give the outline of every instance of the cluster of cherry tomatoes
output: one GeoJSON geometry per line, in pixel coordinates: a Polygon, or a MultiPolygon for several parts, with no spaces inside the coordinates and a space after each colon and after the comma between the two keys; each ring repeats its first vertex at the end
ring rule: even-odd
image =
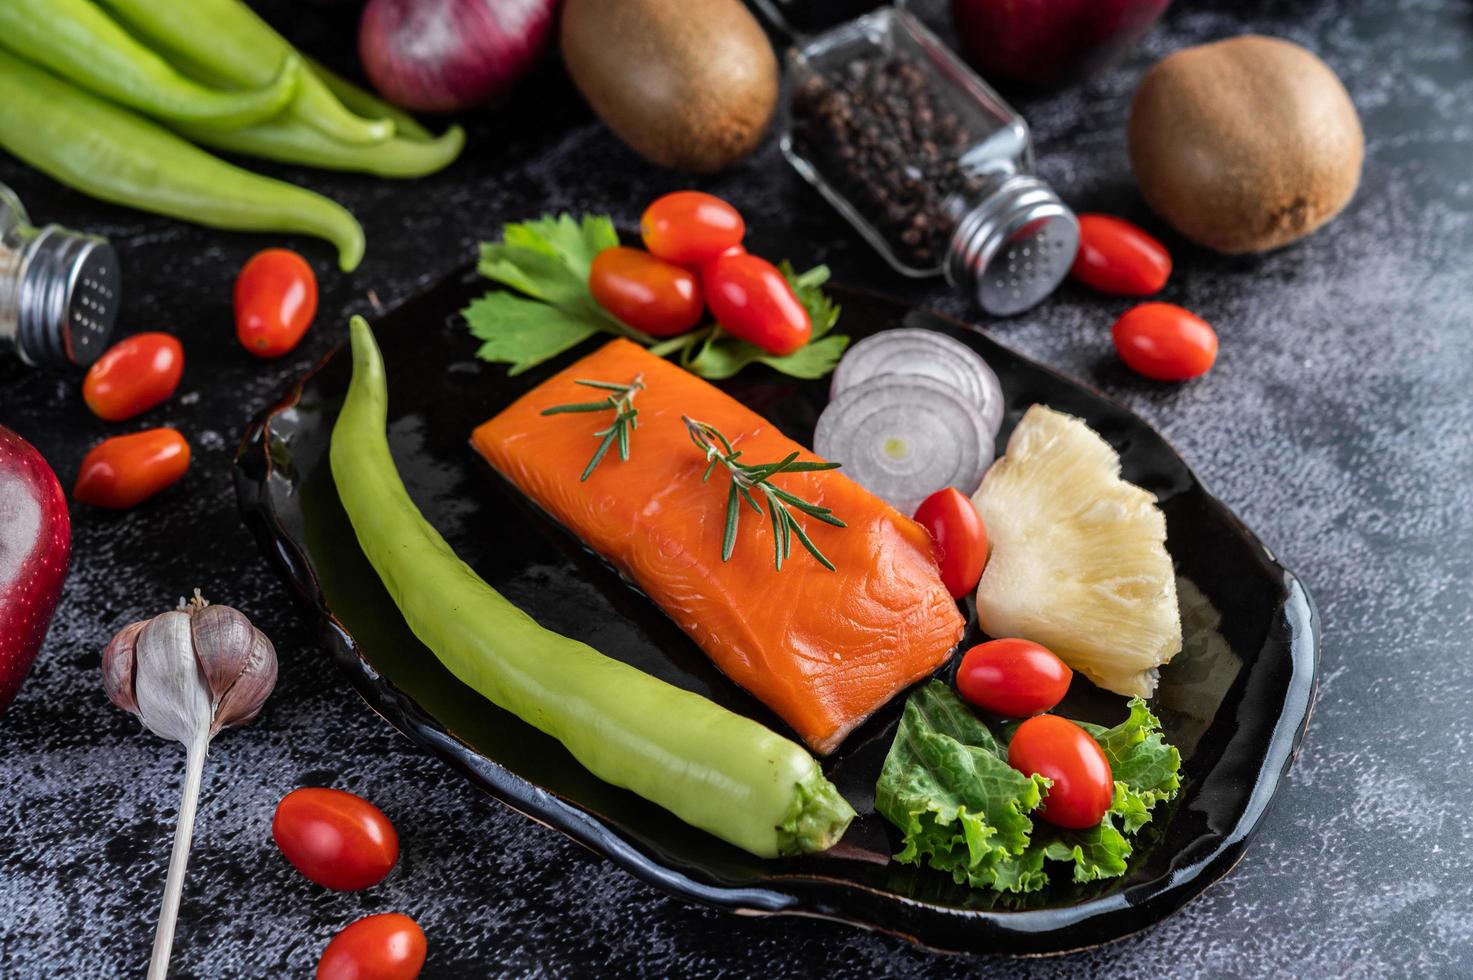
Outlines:
{"type": "Polygon", "coordinates": [[[809,342],[812,321],[781,271],[770,262],[747,252],[742,244],[746,225],[740,213],[726,201],[700,191],[677,191],[658,198],[644,212],[640,225],[645,250],[618,245],[598,253],[591,265],[588,286],[597,304],[624,324],[657,338],[675,337],[696,327],[707,308],[724,331],[776,355],[790,354],[809,342]]]}
{"type": "MultiPolygon", "coordinates": [[[[976,645],[962,657],[955,682],[962,697],[979,708],[1007,718],[1025,718],[1009,742],[1008,765],[1027,774],[1041,774],[1052,781],[1038,816],[1058,826],[1075,829],[1098,825],[1113,801],[1113,774],[1099,745],[1085,730],[1067,719],[1047,714],[1066,695],[1074,673],[1061,659],[1038,643],[1010,637],[976,645]]],[[[913,518],[930,533],[943,584],[954,598],[961,599],[977,588],[988,558],[989,543],[984,523],[971,500],[950,486],[929,496],[918,508],[913,518]]]]}
{"type": "MultiPolygon", "coordinates": [[[[310,787],[294,790],[279,802],[272,823],[272,835],[287,860],[310,881],[336,891],[359,891],[381,882],[395,865],[399,852],[398,836],[391,822],[376,806],[353,794],[338,789],[310,787]]],[[[428,949],[423,931],[413,919],[398,912],[369,915],[348,925],[331,940],[321,956],[316,974],[317,980],[411,980],[420,973],[428,949]]]]}
{"type": "MultiPolygon", "coordinates": [[[[237,336],[244,349],[260,357],[278,357],[294,348],[308,329],[317,309],[317,282],[309,264],[298,254],[285,249],[267,249],[245,263],[235,283],[234,301],[237,336]]],[[[174,428],[159,427],[106,439],[91,449],[84,458],[72,495],[78,502],[111,509],[132,508],[178,481],[187,471],[191,457],[188,441],[174,428]]],[[[105,421],[116,422],[133,418],[168,400],[178,387],[184,370],[184,349],[177,338],[162,332],[145,332],[128,337],[113,346],[89,368],[83,383],[83,398],[90,410],[105,421]]]]}
{"type": "MultiPolygon", "coordinates": [[[[1215,362],[1219,341],[1212,327],[1190,311],[1170,303],[1150,302],[1132,307],[1113,324],[1112,339],[1121,359],[1135,372],[1160,381],[1183,381],[1205,374],[1215,362]]],[[[1081,239],[1071,272],[1074,279],[1102,292],[1120,296],[1150,296],[1162,290],[1172,270],[1172,259],[1162,243],[1129,222],[1105,214],[1083,214],[1079,216],[1081,239]]]]}
{"type": "Polygon", "coordinates": [[[1048,713],[1066,694],[1074,673],[1061,659],[1038,643],[1008,637],[981,644],[965,652],[955,680],[961,697],[980,708],[1006,718],[1025,718],[1013,734],[1008,747],[1008,764],[1026,775],[1040,774],[1052,782],[1037,813],[1042,819],[1062,828],[1081,829],[1096,826],[1112,804],[1114,783],[1111,767],[1098,742],[1078,724],[1048,713]]]}

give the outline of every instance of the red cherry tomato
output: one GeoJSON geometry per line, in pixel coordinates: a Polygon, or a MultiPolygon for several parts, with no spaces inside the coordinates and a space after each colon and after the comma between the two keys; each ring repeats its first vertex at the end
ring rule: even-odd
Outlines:
{"type": "Polygon", "coordinates": [[[1113,325],[1112,334],[1117,352],[1129,368],[1149,378],[1162,381],[1183,381],[1205,374],[1214,364],[1218,348],[1218,338],[1211,326],[1195,315],[1181,307],[1165,303],[1144,303],[1129,310],[1113,325]]]}
{"type": "Polygon", "coordinates": [[[1028,719],[1019,726],[1009,746],[1008,763],[1015,769],[1026,774],[1041,774],[1052,781],[1038,812],[1042,819],[1062,828],[1081,829],[1096,826],[1111,805],[1113,794],[1113,778],[1109,763],[1098,743],[1081,727],[1061,717],[1045,714],[1028,719]]]}
{"type": "Polygon", "coordinates": [[[183,349],[177,338],[161,332],[147,332],[128,337],[111,347],[87,371],[83,384],[84,401],[95,415],[107,421],[121,421],[142,413],[166,400],[177,388],[183,372],[183,349]]]}
{"type": "Polygon", "coordinates": [[[238,340],[249,352],[263,358],[278,357],[291,351],[299,342],[311,324],[317,308],[318,292],[315,276],[305,259],[288,249],[267,249],[253,256],[242,268],[235,283],[234,304],[238,340]]]}
{"type": "Polygon", "coordinates": [[[689,266],[691,270],[699,275],[703,275],[706,268],[718,260],[725,257],[747,254],[744,246],[740,244],[736,244],[726,249],[711,259],[704,262],[695,263],[689,266]]]}
{"type": "Polygon", "coordinates": [[[348,925],[332,939],[322,954],[316,973],[317,980],[414,980],[419,974],[426,958],[427,944],[423,931],[413,919],[400,913],[386,913],[367,916],[348,925]]]}
{"type": "Polygon", "coordinates": [[[641,218],[641,235],[647,249],[656,256],[674,263],[699,265],[713,259],[732,246],[740,244],[744,236],[745,225],[740,213],[724,200],[709,194],[695,191],[677,191],[660,197],[648,206],[641,218]]]}
{"type": "Polygon", "coordinates": [[[1164,246],[1137,226],[1118,218],[1102,214],[1080,214],[1080,244],[1070,273],[1075,279],[1101,292],[1124,296],[1147,296],[1157,292],[1165,285],[1172,268],[1172,259],[1164,246]]]}
{"type": "Polygon", "coordinates": [[[779,269],[766,260],[744,253],[720,257],[703,268],[702,275],[707,304],[717,321],[728,332],[778,356],[792,353],[808,342],[812,331],[810,318],[779,269]]]}
{"type": "Polygon", "coordinates": [[[699,321],[704,309],[701,293],[696,275],[689,270],[661,259],[641,250],[627,247],[611,247],[600,252],[592,261],[588,286],[598,304],[625,324],[657,337],[673,336],[687,331],[699,321]]]}
{"type": "Polygon", "coordinates": [[[988,556],[988,538],[981,517],[971,500],[954,488],[947,487],[927,497],[916,510],[914,520],[929,531],[933,540],[943,583],[954,598],[959,599],[976,589],[988,556]]]}
{"type": "Polygon", "coordinates": [[[77,502],[110,509],[125,509],[133,507],[178,481],[187,470],[190,460],[190,448],[183,436],[171,428],[156,428],[136,433],[109,438],[92,448],[83,459],[72,495],[77,502]]]}
{"type": "Polygon", "coordinates": [[[399,850],[397,834],[387,817],[369,802],[351,793],[331,788],[304,787],[288,793],[278,805],[272,823],[273,836],[287,860],[310,880],[325,887],[341,891],[361,890],[381,882],[396,862],[399,850]]]}
{"type": "Polygon", "coordinates": [[[1041,645],[1022,639],[1007,638],[990,641],[971,648],[963,657],[957,673],[957,688],[964,699],[985,710],[1008,717],[1028,717],[1052,709],[1066,694],[1074,673],[1061,659],[1041,645]]]}

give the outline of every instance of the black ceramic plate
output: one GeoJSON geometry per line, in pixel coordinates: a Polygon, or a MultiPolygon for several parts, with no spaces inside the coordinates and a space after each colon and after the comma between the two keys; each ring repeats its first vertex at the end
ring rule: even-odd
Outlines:
{"type": "MultiPolygon", "coordinates": [[[[236,481],[243,509],[261,544],[324,624],[331,652],[375,711],[509,805],[602,853],[642,879],[687,898],[739,912],[815,915],[894,933],[931,947],[974,952],[1041,953],[1089,946],[1131,934],[1169,915],[1233,868],[1297,750],[1312,703],[1317,663],[1317,617],[1302,586],[1199,481],[1159,434],[1127,410],[954,321],[866,294],[835,290],[843,308],[841,331],[857,337],[900,325],[937,329],[972,345],[998,373],[1009,402],[998,451],[1023,410],[1038,401],[1083,418],[1121,452],[1125,477],[1160,496],[1180,583],[1187,646],[1164,671],[1154,706],[1183,757],[1184,791],[1142,831],[1126,877],[1082,887],[1065,881],[1023,897],[969,891],[939,873],[890,863],[897,835],[873,810],[873,786],[897,723],[901,697],[856,731],[823,767],[860,814],[841,844],[826,855],[779,861],[758,859],[682,823],[652,804],[591,777],[560,745],[458,683],[412,635],[363,556],[338,501],[327,461],[328,440],[350,372],[344,353],[331,355],[248,430],[237,460],[236,481]]],[[[375,328],[388,366],[391,446],[410,492],[429,520],[488,582],[544,625],[785,732],[778,718],[725,678],[657,608],[486,467],[467,444],[472,428],[589,347],[517,378],[481,361],[456,312],[488,286],[469,271],[380,319],[375,328]]],[[[806,444],[827,396],[827,382],[800,382],[754,367],[723,387],[806,444]]],[[[1059,711],[1109,725],[1124,717],[1124,701],[1079,680],[1059,711]]],[[[966,644],[979,640],[973,617],[966,644]]]]}

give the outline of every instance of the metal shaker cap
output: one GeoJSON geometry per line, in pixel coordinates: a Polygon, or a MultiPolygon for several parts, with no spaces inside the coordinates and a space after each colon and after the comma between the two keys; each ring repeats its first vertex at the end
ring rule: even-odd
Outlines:
{"type": "Polygon", "coordinates": [[[33,363],[89,365],[106,349],[118,312],[121,281],[117,256],[112,246],[104,238],[49,225],[39,230],[26,246],[18,292],[17,349],[24,359],[33,363]]]}
{"type": "Polygon", "coordinates": [[[1002,317],[1026,310],[1050,295],[1067,274],[1078,250],[1080,232],[1077,218],[1047,183],[1033,176],[1022,174],[1010,176],[975,209],[962,216],[951,241],[946,271],[948,280],[973,292],[982,310],[1002,317]]]}

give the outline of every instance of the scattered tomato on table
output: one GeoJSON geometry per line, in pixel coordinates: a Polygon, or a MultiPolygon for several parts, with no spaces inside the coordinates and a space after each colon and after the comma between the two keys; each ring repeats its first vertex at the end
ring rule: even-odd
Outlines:
{"type": "Polygon", "coordinates": [[[73,498],[78,502],[110,509],[125,509],[134,507],[178,481],[187,471],[191,456],[188,442],[174,429],[163,427],[107,439],[97,445],[84,456],[73,491],[73,498]]]}
{"type": "Polygon", "coordinates": [[[1014,638],[1002,638],[974,646],[964,654],[957,673],[956,683],[960,695],[975,706],[1005,717],[1026,718],[1054,708],[1068,691],[1074,673],[1059,657],[1035,642],[1014,638]]]}
{"type": "Polygon", "coordinates": [[[423,931],[413,919],[400,913],[385,913],[367,916],[348,925],[331,940],[321,956],[316,973],[317,980],[412,980],[419,975],[426,957],[427,945],[423,931]]]}
{"type": "Polygon", "coordinates": [[[398,839],[392,823],[377,807],[352,793],[330,788],[304,787],[287,794],[278,805],[272,823],[273,836],[287,860],[310,880],[325,887],[341,891],[353,891],[368,888],[383,880],[395,864],[399,851],[398,839]]]}
{"type": "Polygon", "coordinates": [[[702,280],[708,308],[722,328],[737,338],[751,342],[769,353],[780,356],[792,353],[807,343],[813,330],[809,315],[780,270],[766,260],[754,255],[744,253],[719,257],[702,268],[702,280]]]}
{"type": "Polygon", "coordinates": [[[234,302],[237,336],[243,347],[256,356],[265,358],[280,357],[295,348],[311,324],[317,308],[318,296],[317,282],[310,266],[300,255],[288,249],[273,248],[257,253],[242,267],[234,286],[234,302]]]}
{"type": "Polygon", "coordinates": [[[943,583],[954,599],[961,599],[975,589],[981,577],[988,556],[988,537],[980,515],[971,500],[953,487],[946,487],[927,497],[916,510],[914,520],[927,529],[933,540],[943,583]]]}
{"type": "Polygon", "coordinates": [[[1068,829],[1080,829],[1097,826],[1112,803],[1114,784],[1110,765],[1097,741],[1077,724],[1055,715],[1043,714],[1025,720],[1014,734],[1008,748],[1008,764],[1024,774],[1039,774],[1052,781],[1037,815],[1056,826],[1068,829]]]}
{"type": "Polygon", "coordinates": [[[1168,303],[1153,302],[1135,306],[1119,318],[1112,328],[1112,337],[1118,353],[1128,367],[1146,377],[1162,381],[1184,381],[1203,375],[1214,365],[1218,349],[1218,338],[1212,326],[1184,308],[1168,303]]]}
{"type": "Polygon", "coordinates": [[[658,198],[643,213],[640,224],[642,238],[649,253],[673,263],[699,266],[718,257],[734,247],[739,248],[745,233],[745,223],[739,212],[731,205],[720,198],[699,191],[677,191],[658,198]]]}
{"type": "Polygon", "coordinates": [[[1157,293],[1164,287],[1172,269],[1171,255],[1161,243],[1134,224],[1109,215],[1094,213],[1079,214],[1080,243],[1070,274],[1076,280],[1101,292],[1123,296],[1145,296],[1157,293]]]}
{"type": "Polygon", "coordinates": [[[184,361],[182,344],[174,337],[163,332],[147,332],[134,335],[115,344],[91,365],[83,380],[83,399],[94,414],[107,421],[122,421],[140,414],[167,400],[176,389],[182,376],[184,361]]]}
{"type": "Polygon", "coordinates": [[[701,289],[695,275],[687,269],[635,248],[619,246],[603,250],[592,260],[588,285],[593,298],[605,310],[625,324],[655,337],[670,337],[687,331],[698,323],[704,311],[701,289]]]}

